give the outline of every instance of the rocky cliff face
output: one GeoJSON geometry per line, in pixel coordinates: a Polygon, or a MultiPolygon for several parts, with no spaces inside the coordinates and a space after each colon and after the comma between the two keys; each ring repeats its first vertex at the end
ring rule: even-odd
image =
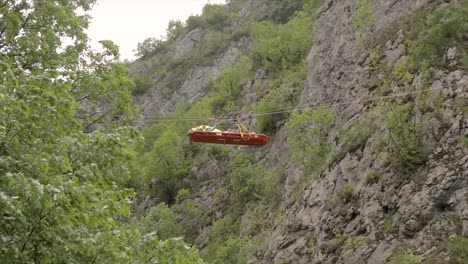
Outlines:
{"type": "MultiPolygon", "coordinates": [[[[468,211],[468,174],[467,170],[468,150],[466,144],[456,141],[457,137],[466,135],[468,120],[466,114],[453,107],[456,98],[467,101],[468,76],[465,71],[439,71],[434,81],[428,87],[443,87],[434,94],[445,99],[442,110],[447,127],[436,132],[436,138],[431,139],[433,147],[426,164],[420,173],[422,179],[412,179],[400,185],[384,180],[392,177],[392,172],[376,155],[375,143],[378,138],[372,134],[358,150],[346,154],[344,158],[334,163],[316,179],[311,180],[299,201],[288,207],[288,200],[284,201],[284,208],[287,213],[287,220],[274,231],[266,256],[270,261],[285,256],[295,263],[382,263],[390,256],[396,247],[403,245],[413,247],[415,255],[429,256],[440,248],[441,237],[459,234],[466,236],[468,229],[466,215],[468,211]],[[339,213],[323,204],[350,182],[355,183],[351,201],[339,213]],[[353,237],[366,236],[367,246],[337,250],[336,245],[343,235],[353,237]],[[369,186],[365,180],[370,171],[378,171],[382,174],[378,183],[369,186]],[[310,232],[314,234],[317,248],[308,253],[305,235],[310,232]],[[390,235],[379,227],[383,220],[394,229],[390,235]]],[[[320,12],[315,34],[314,45],[308,57],[307,85],[301,97],[301,104],[316,106],[325,102],[333,102],[338,118],[346,123],[360,119],[369,107],[365,102],[342,104],[359,100],[372,93],[368,88],[372,80],[370,52],[360,46],[353,23],[353,18],[358,8],[356,1],[326,1],[320,12]]],[[[429,1],[370,1],[376,18],[374,31],[377,39],[379,32],[396,23],[400,18],[413,12],[429,1]]],[[[381,44],[382,60],[392,65],[404,59],[407,52],[405,45],[405,32],[397,28],[381,44]]],[[[412,76],[411,85],[422,87],[422,82],[418,76],[412,76]]],[[[430,129],[437,129],[437,122],[433,122],[430,129]]],[[[399,87],[390,87],[397,91],[399,87]]]]}
{"type": "MultiPolygon", "coordinates": [[[[307,58],[307,79],[296,109],[312,109],[325,105],[333,111],[334,127],[326,134],[326,141],[341,153],[328,160],[327,164],[316,173],[307,172],[306,164],[298,164],[290,158],[288,141],[291,136],[284,123],[279,122],[270,144],[260,149],[248,150],[253,156],[253,165],[260,164],[266,168],[276,168],[279,179],[275,182],[280,198],[277,204],[262,205],[250,203],[240,210],[236,235],[257,245],[246,262],[253,263],[367,263],[397,262],[399,257],[414,264],[422,261],[446,263],[451,257],[447,244],[451,237],[468,237],[468,148],[465,140],[468,135],[468,119],[466,108],[468,93],[468,75],[462,61],[456,60],[466,52],[455,45],[447,47],[437,61],[444,61],[444,66],[432,66],[429,78],[423,69],[406,70],[415,52],[415,47],[423,33],[411,32],[412,24],[446,6],[466,6],[466,1],[395,0],[391,1],[346,1],[326,0],[317,13],[313,46],[307,58]],[[411,106],[411,122],[419,123],[421,146],[425,150],[424,160],[408,170],[399,170],[391,157],[397,153],[390,145],[395,127],[384,120],[390,108],[403,104],[411,106]],[[365,135],[354,138],[350,148],[345,142],[347,131],[364,126],[373,127],[365,135]],[[362,24],[358,22],[359,13],[365,12],[363,5],[371,6],[371,13],[362,24]]],[[[206,253],[216,223],[224,219],[230,210],[229,196],[232,196],[227,165],[233,154],[220,159],[207,155],[192,164],[190,175],[195,180],[192,184],[194,196],[189,199],[205,212],[193,219],[182,219],[182,223],[195,222],[190,227],[195,235],[194,243],[206,253]]],[[[246,51],[251,43],[246,36],[231,43],[214,61],[212,65],[190,69],[187,73],[180,89],[169,95],[162,95],[159,82],[139,99],[144,114],[172,111],[179,100],[194,102],[209,94],[210,79],[216,78],[223,69],[237,63],[236,53],[246,51]]],[[[258,89],[263,88],[271,73],[261,69],[254,69],[256,74],[241,84],[245,94],[243,102],[250,103],[258,99],[258,89]]],[[[205,38],[203,30],[196,29],[177,39],[174,54],[176,59],[189,53],[205,38]]],[[[264,1],[245,1],[231,27],[243,27],[256,19],[255,13],[265,9],[264,1]]],[[[134,72],[144,71],[144,60],[134,64],[134,72]]],[[[461,37],[466,49],[467,40],[465,35],[461,37]]],[[[229,150],[235,153],[240,148],[234,147],[229,150]]]]}

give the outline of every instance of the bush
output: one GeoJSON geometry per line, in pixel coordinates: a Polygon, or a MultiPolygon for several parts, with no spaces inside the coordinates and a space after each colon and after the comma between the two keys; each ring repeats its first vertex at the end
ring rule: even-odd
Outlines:
{"type": "Polygon", "coordinates": [[[150,77],[148,76],[136,76],[132,78],[135,84],[135,87],[132,92],[133,95],[141,95],[143,94],[152,87],[152,81],[150,77]]]}
{"type": "Polygon", "coordinates": [[[147,181],[154,179],[157,183],[153,190],[154,195],[158,197],[160,201],[163,201],[171,205],[175,203],[177,192],[184,187],[182,180],[189,172],[191,157],[189,152],[187,152],[183,145],[183,134],[179,134],[176,132],[177,128],[173,126],[167,126],[161,130],[165,130],[154,142],[150,151],[144,153],[140,164],[144,166],[144,171],[147,181]]]}
{"type": "Polygon", "coordinates": [[[176,200],[177,202],[181,202],[186,199],[190,196],[191,192],[189,189],[181,188],[183,189],[180,189],[177,193],[176,200]]]}
{"type": "Polygon", "coordinates": [[[288,98],[289,89],[282,87],[273,90],[265,97],[255,109],[256,113],[264,113],[275,112],[279,111],[278,113],[272,114],[260,115],[256,117],[256,123],[259,131],[266,133],[274,133],[277,128],[276,126],[278,122],[282,121],[288,118],[289,114],[288,112],[281,113],[281,110],[291,110],[293,105],[294,101],[290,101],[288,98]]]}
{"type": "Polygon", "coordinates": [[[233,236],[228,238],[216,252],[215,258],[212,263],[215,264],[228,264],[247,263],[246,257],[241,252],[243,248],[247,245],[248,238],[242,238],[233,236]]]}
{"type": "Polygon", "coordinates": [[[253,39],[253,44],[251,49],[253,62],[258,65],[270,70],[277,71],[288,68],[300,63],[304,60],[308,53],[312,44],[312,23],[309,17],[302,13],[285,25],[276,25],[270,22],[265,21],[253,24],[251,28],[251,35],[253,39]]]}
{"type": "Polygon", "coordinates": [[[459,142],[465,145],[466,146],[468,146],[468,136],[458,136],[457,138],[458,142],[459,142]]]}
{"type": "Polygon", "coordinates": [[[210,4],[204,6],[202,16],[191,16],[187,19],[186,23],[187,31],[190,31],[196,28],[202,28],[214,30],[218,31],[222,31],[223,29],[227,28],[230,23],[230,13],[226,5],[210,4]]]}
{"type": "Polygon", "coordinates": [[[398,264],[417,264],[422,263],[422,257],[412,255],[410,250],[408,250],[396,249],[391,256],[387,261],[387,263],[398,264]]]}
{"type": "Polygon", "coordinates": [[[189,201],[183,201],[182,203],[176,204],[171,207],[172,210],[179,215],[183,216],[184,219],[188,219],[192,222],[194,218],[199,217],[202,211],[198,206],[198,205],[193,202],[189,201]]]}
{"type": "Polygon", "coordinates": [[[413,75],[409,72],[408,67],[406,63],[403,63],[395,65],[394,73],[393,73],[397,80],[403,84],[409,85],[412,81],[413,79],[413,75]]]}
{"type": "Polygon", "coordinates": [[[182,236],[182,230],[181,226],[177,223],[177,219],[175,214],[171,211],[165,203],[161,203],[156,206],[151,208],[148,214],[140,221],[139,226],[140,231],[144,234],[147,234],[155,232],[159,240],[164,240],[173,237],[182,236]]]}
{"type": "Polygon", "coordinates": [[[366,184],[371,185],[377,183],[379,179],[381,174],[377,170],[373,169],[370,169],[367,174],[366,178],[365,179],[366,184]]]}
{"type": "Polygon", "coordinates": [[[233,192],[237,200],[243,204],[255,200],[260,200],[264,189],[264,184],[262,176],[262,172],[264,169],[259,165],[252,165],[252,159],[246,154],[240,151],[236,156],[229,166],[229,173],[231,181],[233,192]]]}
{"type": "Polygon", "coordinates": [[[230,13],[226,5],[208,4],[204,6],[203,10],[203,14],[202,16],[205,20],[206,24],[208,28],[213,29],[219,31],[223,30],[229,26],[230,22],[230,13]]]}
{"type": "Polygon", "coordinates": [[[339,191],[337,195],[340,200],[345,203],[347,203],[352,199],[354,192],[354,183],[350,182],[348,182],[344,187],[343,189],[339,191]]]}
{"type": "Polygon", "coordinates": [[[157,53],[157,52],[161,52],[167,49],[169,45],[170,44],[166,41],[154,38],[147,38],[142,42],[137,44],[137,49],[133,51],[137,57],[148,57],[157,53]]]}
{"type": "Polygon", "coordinates": [[[347,241],[346,242],[346,248],[352,249],[355,251],[361,247],[367,245],[368,245],[368,237],[364,236],[349,236],[347,241]]]}
{"type": "MultiPolygon", "coordinates": [[[[256,123],[259,131],[265,133],[275,133],[277,127],[277,123],[286,119],[289,115],[289,113],[277,113],[273,114],[259,115],[256,118],[256,123]]],[[[273,91],[269,94],[269,98],[266,98],[260,102],[260,103],[256,108],[256,113],[266,113],[278,111],[278,110],[291,107],[290,105],[282,106],[285,108],[281,108],[281,104],[277,102],[282,99],[281,94],[283,92],[278,89],[273,91]]]]}
{"type": "Polygon", "coordinates": [[[204,20],[202,17],[198,16],[189,16],[189,17],[186,21],[186,28],[188,32],[189,32],[197,28],[203,27],[204,25],[204,20]]]}
{"type": "Polygon", "coordinates": [[[241,91],[240,86],[241,81],[249,77],[252,69],[252,64],[249,58],[242,56],[239,61],[234,67],[230,68],[225,68],[218,76],[214,82],[212,87],[214,91],[223,94],[227,95],[231,100],[236,99],[239,97],[241,91]]]}
{"type": "Polygon", "coordinates": [[[186,74],[189,69],[195,66],[207,66],[212,64],[215,58],[224,52],[229,45],[231,40],[231,35],[226,33],[215,31],[210,31],[208,34],[208,40],[200,43],[193,51],[177,61],[175,61],[169,66],[169,70],[180,70],[186,74]]]}
{"type": "Polygon", "coordinates": [[[168,24],[168,27],[166,31],[166,37],[168,41],[175,41],[178,37],[184,33],[184,26],[182,22],[177,20],[170,20],[168,24]]]}
{"type": "Polygon", "coordinates": [[[448,246],[450,259],[448,263],[451,264],[461,264],[466,263],[466,260],[468,260],[468,238],[459,236],[457,236],[450,239],[449,242],[448,246]]]}
{"type": "Polygon", "coordinates": [[[213,114],[217,116],[226,114],[232,112],[235,106],[234,102],[230,99],[228,95],[221,93],[214,93],[213,95],[209,97],[210,101],[210,109],[213,114]]]}
{"type": "Polygon", "coordinates": [[[352,200],[354,193],[354,187],[355,187],[354,183],[350,182],[348,182],[342,189],[338,189],[335,194],[331,199],[327,199],[325,202],[325,207],[327,210],[331,210],[333,212],[338,215],[343,215],[343,216],[347,214],[348,207],[346,204],[350,202],[352,200]]]}
{"type": "Polygon", "coordinates": [[[361,120],[361,121],[353,125],[344,131],[343,135],[339,149],[335,150],[333,154],[332,161],[340,160],[348,153],[353,152],[357,150],[364,145],[369,137],[373,133],[374,129],[367,120],[361,120]]]}
{"type": "Polygon", "coordinates": [[[383,220],[382,220],[376,224],[376,226],[378,229],[386,234],[397,234],[398,232],[398,227],[395,225],[393,220],[394,216],[391,214],[385,214],[383,220]]]}
{"type": "Polygon", "coordinates": [[[466,4],[455,3],[449,4],[440,4],[445,1],[432,1],[425,4],[410,14],[402,18],[379,37],[378,41],[382,46],[389,38],[393,38],[396,32],[401,29],[405,33],[406,45],[408,49],[408,70],[411,72],[420,71],[425,75],[432,75],[433,67],[443,67],[447,68],[459,67],[466,70],[468,67],[468,52],[466,48],[464,37],[468,31],[468,8],[466,4]],[[447,49],[456,47],[456,65],[449,65],[446,56],[447,49]]]}
{"type": "Polygon", "coordinates": [[[224,218],[216,221],[213,228],[211,229],[210,236],[210,241],[206,247],[206,249],[204,258],[211,264],[218,257],[218,252],[224,247],[226,242],[231,238],[236,238],[239,230],[239,221],[235,218],[229,215],[224,218]]]}
{"type": "Polygon", "coordinates": [[[293,113],[289,119],[286,126],[289,134],[288,145],[294,159],[296,163],[304,165],[307,171],[318,172],[325,164],[329,158],[332,150],[331,144],[327,142],[327,135],[332,126],[334,119],[331,111],[326,108],[320,108],[313,112],[306,110],[301,113],[293,113]]]}
{"type": "Polygon", "coordinates": [[[427,157],[427,152],[422,143],[422,134],[419,127],[415,122],[411,114],[411,111],[408,105],[398,105],[393,107],[386,116],[386,120],[388,127],[388,141],[390,153],[390,161],[395,171],[402,175],[404,175],[415,172],[425,161],[427,157]]]}
{"type": "Polygon", "coordinates": [[[219,204],[225,202],[225,201],[228,196],[228,192],[226,188],[222,187],[216,190],[214,194],[214,198],[215,202],[219,204]]]}
{"type": "MultiPolygon", "coordinates": [[[[180,188],[186,187],[184,179],[188,175],[190,167],[192,163],[192,155],[197,149],[197,145],[188,145],[185,134],[189,129],[199,124],[195,121],[169,122],[155,122],[150,126],[143,129],[142,133],[144,137],[144,145],[138,147],[140,153],[139,157],[134,166],[140,170],[142,175],[136,178],[135,184],[141,184],[143,182],[157,181],[152,191],[155,197],[162,201],[172,204],[176,202],[177,198],[187,197],[187,192],[180,188]]],[[[199,101],[191,107],[184,102],[177,104],[175,112],[168,113],[165,117],[174,118],[190,118],[207,116],[211,116],[211,114],[208,100],[203,99],[199,101]]],[[[211,149],[214,154],[224,150],[216,150],[220,146],[202,146],[198,150],[211,149]]],[[[151,123],[152,119],[159,119],[159,116],[154,116],[147,120],[151,123]]]]}
{"type": "Polygon", "coordinates": [[[192,65],[210,65],[216,57],[226,50],[230,43],[231,37],[229,34],[224,33],[215,31],[211,31],[209,34],[209,37],[206,43],[203,43],[197,47],[197,49],[193,51],[192,56],[190,59],[192,65]]]}
{"type": "MultiPolygon", "coordinates": [[[[296,66],[289,70],[282,71],[276,79],[271,82],[272,90],[267,96],[265,96],[255,110],[258,113],[272,112],[280,110],[289,110],[296,104],[301,91],[302,91],[306,75],[306,71],[305,66],[302,65],[296,66]]],[[[277,122],[283,121],[289,117],[289,113],[277,113],[277,114],[258,116],[256,119],[257,126],[260,131],[274,133],[276,129],[277,122]]]]}
{"type": "Polygon", "coordinates": [[[358,29],[359,39],[360,44],[365,48],[369,48],[369,37],[372,32],[373,28],[375,24],[375,16],[373,15],[372,8],[368,0],[358,0],[358,9],[354,18],[353,25],[358,29]]]}
{"type": "Polygon", "coordinates": [[[199,234],[199,221],[202,211],[197,204],[191,201],[187,200],[181,203],[175,204],[170,208],[177,216],[180,221],[180,224],[183,229],[184,241],[191,243],[194,241],[199,234]]]}
{"type": "Polygon", "coordinates": [[[187,76],[194,65],[192,61],[193,58],[190,56],[186,56],[176,60],[170,60],[164,70],[163,69],[164,73],[163,86],[167,88],[162,92],[167,96],[180,89],[184,83],[187,76]]]}
{"type": "Polygon", "coordinates": [[[269,2],[268,11],[264,14],[265,19],[270,20],[275,23],[284,23],[288,22],[291,17],[298,11],[302,8],[303,4],[308,0],[288,0],[284,1],[280,0],[273,0],[269,2]]]}
{"type": "Polygon", "coordinates": [[[462,68],[468,69],[468,52],[466,48],[466,41],[465,37],[468,32],[468,5],[457,6],[457,3],[441,8],[428,17],[423,17],[424,21],[428,21],[424,28],[423,32],[418,32],[417,37],[411,44],[409,50],[409,57],[413,68],[420,68],[426,65],[449,66],[445,57],[445,53],[449,47],[457,47],[457,56],[462,68]]]}
{"type": "Polygon", "coordinates": [[[281,184],[284,180],[285,177],[283,168],[270,168],[265,174],[263,180],[264,181],[262,195],[263,203],[274,206],[280,202],[282,192],[281,191],[278,186],[281,186],[281,184]]]}
{"type": "Polygon", "coordinates": [[[230,68],[225,68],[218,76],[212,85],[212,94],[210,98],[210,103],[213,114],[218,115],[230,112],[234,106],[234,101],[237,100],[240,95],[241,89],[240,85],[242,80],[247,79],[251,75],[251,71],[252,65],[250,59],[246,57],[241,56],[238,63],[234,67],[230,68]]]}
{"type": "Polygon", "coordinates": [[[244,27],[237,30],[232,33],[232,41],[234,41],[235,42],[240,40],[245,37],[250,37],[250,31],[248,27],[244,27]]]}

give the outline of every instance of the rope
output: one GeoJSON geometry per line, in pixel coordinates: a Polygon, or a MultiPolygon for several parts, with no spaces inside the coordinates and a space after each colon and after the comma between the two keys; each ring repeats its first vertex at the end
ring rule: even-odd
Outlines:
{"type": "MultiPolygon", "coordinates": [[[[374,97],[366,99],[363,99],[346,102],[334,104],[331,106],[342,106],[354,104],[358,103],[375,101],[385,99],[400,97],[402,97],[413,94],[417,94],[425,92],[440,90],[448,86],[442,86],[440,87],[432,88],[415,91],[394,94],[385,96],[374,97]]],[[[322,105],[313,107],[302,105],[288,107],[265,112],[258,112],[248,116],[252,118],[257,117],[278,114],[285,113],[289,113],[301,110],[310,109],[310,110],[317,109],[323,106],[323,103],[322,105]]],[[[186,118],[180,117],[182,118],[166,118],[152,119],[148,119],[149,123],[156,122],[163,122],[186,121],[200,121],[213,120],[213,117],[200,117],[186,118]]],[[[217,121],[230,121],[235,122],[238,120],[235,118],[216,118],[217,121]]],[[[336,100],[326,100],[322,102],[333,102],[336,100]]],[[[382,92],[389,91],[394,89],[389,89],[381,91],[382,92]]]]}
{"type": "MultiPolygon", "coordinates": [[[[412,94],[422,93],[424,92],[438,90],[442,88],[431,88],[433,89],[428,89],[422,90],[403,93],[385,96],[376,97],[348,102],[334,104],[333,106],[340,106],[349,105],[362,102],[377,101],[377,100],[390,98],[406,96],[412,94]]],[[[298,110],[309,109],[317,109],[323,106],[324,105],[312,107],[300,107],[300,105],[293,110],[284,110],[280,109],[268,112],[264,112],[258,113],[252,116],[255,117],[269,115],[276,114],[293,112],[298,110]]]]}
{"type": "Polygon", "coordinates": [[[242,139],[246,141],[250,140],[251,136],[252,136],[252,132],[251,132],[243,125],[239,123],[238,122],[237,126],[242,139]],[[245,138],[244,135],[246,132],[249,135],[248,138],[245,138]]]}

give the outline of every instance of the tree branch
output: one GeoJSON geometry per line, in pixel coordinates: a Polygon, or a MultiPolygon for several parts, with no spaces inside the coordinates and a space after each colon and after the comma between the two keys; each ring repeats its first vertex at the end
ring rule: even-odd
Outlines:
{"type": "Polygon", "coordinates": [[[24,242],[21,251],[22,252],[24,251],[29,240],[32,234],[36,229],[36,228],[40,223],[46,217],[52,212],[54,208],[50,208],[43,216],[42,214],[43,208],[41,208],[40,211],[39,216],[40,214],[39,220],[34,225],[31,230],[28,234],[25,241],[24,242]]]}
{"type": "Polygon", "coordinates": [[[82,97],[76,100],[76,102],[80,102],[89,98],[90,97],[89,93],[88,95],[82,97]]]}
{"type": "Polygon", "coordinates": [[[85,127],[85,130],[88,130],[92,125],[97,123],[109,114],[109,113],[113,110],[111,109],[109,110],[102,115],[97,118],[90,123],[85,127]]]}
{"type": "Polygon", "coordinates": [[[105,246],[103,245],[97,253],[94,258],[92,262],[90,263],[92,264],[96,263],[97,258],[101,253],[103,250],[105,246]]]}

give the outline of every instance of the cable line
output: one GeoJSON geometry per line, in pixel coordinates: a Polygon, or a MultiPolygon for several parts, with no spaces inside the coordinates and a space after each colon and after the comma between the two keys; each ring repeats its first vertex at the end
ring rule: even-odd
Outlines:
{"type": "MultiPolygon", "coordinates": [[[[439,87],[407,92],[369,98],[334,104],[329,106],[342,106],[365,102],[377,101],[378,100],[393,98],[405,96],[413,94],[417,94],[425,92],[440,90],[449,86],[443,86],[439,87]]],[[[147,123],[162,122],[192,121],[205,121],[209,120],[224,121],[235,121],[240,118],[231,118],[228,116],[236,116],[233,114],[224,116],[220,118],[210,117],[193,117],[155,118],[147,119],[147,123]]],[[[295,112],[297,111],[311,109],[309,110],[317,109],[324,106],[323,102],[333,102],[337,100],[327,100],[322,102],[321,106],[310,106],[300,105],[283,108],[265,112],[258,112],[246,116],[250,118],[278,114],[295,112]]],[[[387,89],[379,92],[393,91],[393,89],[387,89]]],[[[245,116],[241,118],[245,118],[245,116]]]]}

